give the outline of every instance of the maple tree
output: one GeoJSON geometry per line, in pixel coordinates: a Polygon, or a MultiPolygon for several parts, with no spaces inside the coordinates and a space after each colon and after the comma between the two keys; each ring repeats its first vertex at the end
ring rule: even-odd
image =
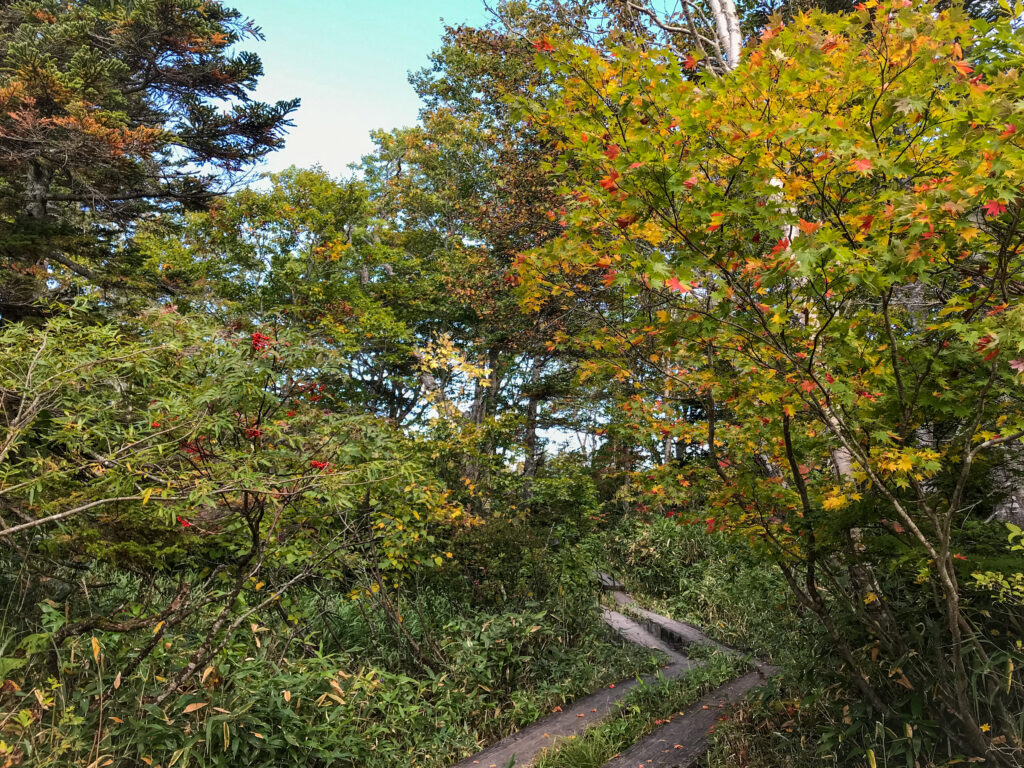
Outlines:
{"type": "Polygon", "coordinates": [[[674,443],[682,453],[637,479],[645,505],[750,537],[776,560],[803,609],[817,615],[867,705],[890,716],[901,684],[940,719],[952,712],[959,749],[1010,765],[1022,750],[1012,722],[1022,686],[1012,671],[1020,653],[975,605],[979,597],[965,581],[972,557],[957,550],[957,530],[1016,490],[1004,471],[1024,433],[1024,413],[1019,395],[1020,315],[1019,188],[1024,159],[1015,131],[1021,37],[1008,25],[969,20],[962,12],[901,3],[868,4],[849,15],[802,14],[767,27],[731,73],[692,82],[682,56],[625,42],[609,51],[566,45],[542,56],[565,90],[528,113],[563,150],[551,167],[572,199],[564,235],[519,265],[527,307],[559,297],[567,311],[591,316],[589,334],[555,337],[556,344],[597,351],[591,372],[635,383],[637,395],[624,403],[636,432],[674,443]],[[905,620],[924,605],[934,617],[923,635],[907,629],[905,620]],[[981,713],[969,692],[976,678],[991,692],[981,713]],[[837,627],[850,617],[862,634],[846,637],[837,627]],[[881,653],[891,677],[870,673],[881,653]]]}

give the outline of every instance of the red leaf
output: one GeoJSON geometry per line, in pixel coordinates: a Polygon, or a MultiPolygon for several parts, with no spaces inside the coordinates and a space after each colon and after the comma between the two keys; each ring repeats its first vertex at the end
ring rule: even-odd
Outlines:
{"type": "Polygon", "coordinates": [[[1017,131],[1017,126],[1013,124],[1006,124],[1005,129],[999,136],[999,138],[1004,139],[1014,135],[1017,131]]]}
{"type": "Polygon", "coordinates": [[[681,293],[687,293],[692,290],[691,286],[685,282],[681,282],[678,278],[674,276],[666,280],[665,284],[670,290],[681,293]]]}
{"type": "Polygon", "coordinates": [[[809,222],[801,218],[798,221],[798,228],[806,234],[810,235],[817,231],[823,224],[819,222],[809,222]]]}
{"type": "Polygon", "coordinates": [[[813,381],[809,380],[804,380],[800,385],[801,390],[808,393],[812,392],[816,389],[816,385],[813,381]]]}
{"type": "Polygon", "coordinates": [[[989,200],[983,208],[990,216],[998,216],[1007,210],[1006,204],[996,200],[989,200]]]}
{"type": "Polygon", "coordinates": [[[860,158],[850,163],[849,169],[857,172],[863,175],[869,175],[872,168],[872,162],[866,158],[860,158]]]}
{"type": "Polygon", "coordinates": [[[620,175],[618,172],[613,169],[609,171],[608,175],[599,180],[599,184],[605,189],[612,192],[618,188],[616,182],[620,175]]]}
{"type": "Polygon", "coordinates": [[[697,68],[699,64],[699,60],[694,57],[692,53],[688,53],[683,63],[684,68],[688,70],[693,70],[697,68]]]}
{"type": "Polygon", "coordinates": [[[614,161],[620,154],[620,147],[616,144],[607,145],[605,152],[605,156],[614,161]]]}
{"type": "Polygon", "coordinates": [[[637,221],[639,217],[635,214],[628,214],[617,217],[615,221],[616,226],[624,230],[637,221]]]}

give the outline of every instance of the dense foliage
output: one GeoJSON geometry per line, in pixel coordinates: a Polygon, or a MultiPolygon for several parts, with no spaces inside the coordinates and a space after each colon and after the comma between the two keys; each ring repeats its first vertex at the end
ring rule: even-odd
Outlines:
{"type": "Polygon", "coordinates": [[[910,730],[940,723],[962,750],[1013,762],[1020,753],[1020,616],[970,584],[972,567],[1020,567],[992,549],[976,522],[1004,508],[1018,490],[1016,468],[1024,420],[1019,395],[1021,328],[1018,288],[1022,270],[1017,202],[1024,157],[1016,139],[1020,37],[1013,29],[897,2],[842,16],[803,15],[765,29],[758,44],[727,76],[693,78],[701,61],[624,44],[607,55],[592,48],[564,49],[550,63],[564,86],[557,99],[530,114],[563,148],[554,168],[574,202],[565,214],[566,234],[520,262],[528,303],[552,296],[592,319],[589,334],[555,340],[604,352],[583,371],[633,382],[637,393],[621,403],[626,428],[665,447],[643,484],[646,507],[748,537],[776,563],[800,606],[816,615],[868,708],[910,730]],[[855,617],[855,633],[841,626],[839,617],[855,617]]]}
{"type": "MultiPolygon", "coordinates": [[[[724,0],[667,11],[641,1],[501,3],[487,28],[449,28],[428,67],[410,78],[424,102],[418,125],[375,134],[375,149],[349,178],[295,168],[234,188],[253,163],[281,144],[296,102],[263,104],[252,97],[263,66],[240,47],[259,27],[219,1],[0,2],[0,556],[0,766],[217,765],[447,766],[579,694],[657,665],[651,656],[617,645],[601,623],[593,571],[619,573],[639,599],[779,663],[783,675],[721,728],[710,761],[723,765],[1018,765],[1024,752],[1024,540],[1021,536],[1024,342],[1021,200],[1024,166],[1021,8],[898,2],[738,7],[724,0]],[[705,12],[725,21],[717,38],[705,12]]],[[[623,713],[543,763],[596,766],[739,667],[719,657],[699,674],[631,696],[623,713]]]]}

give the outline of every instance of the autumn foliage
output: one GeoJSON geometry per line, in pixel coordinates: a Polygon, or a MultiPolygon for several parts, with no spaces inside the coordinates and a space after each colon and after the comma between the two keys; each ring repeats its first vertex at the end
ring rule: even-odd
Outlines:
{"type": "Polygon", "coordinates": [[[1021,683],[1012,671],[1019,649],[999,640],[1001,623],[974,610],[969,557],[955,550],[952,530],[968,523],[973,509],[1003,509],[1019,490],[1012,472],[1024,433],[1020,380],[1024,367],[1020,201],[1024,156],[1017,132],[1022,38],[1012,29],[969,20],[960,12],[900,2],[865,6],[850,15],[803,14],[765,28],[730,75],[692,80],[691,63],[670,52],[624,44],[609,51],[567,46],[541,59],[559,76],[564,93],[529,114],[563,150],[553,167],[571,200],[564,235],[520,264],[526,305],[558,297],[566,310],[590,316],[590,333],[553,342],[595,353],[584,375],[611,375],[635,388],[618,423],[640,441],[663,446],[659,469],[636,478],[645,506],[745,536],[776,559],[802,609],[816,614],[866,703],[890,717],[901,686],[936,719],[951,723],[961,748],[1003,762],[1021,754],[1012,714],[1020,709],[1021,683]],[[922,635],[907,627],[912,606],[928,606],[935,620],[922,635]],[[974,685],[991,692],[980,711],[968,692],[974,685]],[[851,616],[862,630],[854,637],[836,629],[851,616]]]}

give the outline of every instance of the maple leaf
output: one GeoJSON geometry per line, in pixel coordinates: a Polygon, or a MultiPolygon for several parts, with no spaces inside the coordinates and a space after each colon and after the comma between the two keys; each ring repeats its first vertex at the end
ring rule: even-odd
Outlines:
{"type": "Polygon", "coordinates": [[[617,275],[618,274],[616,270],[608,270],[602,279],[602,282],[605,287],[611,287],[615,280],[617,275]]]}
{"type": "Polygon", "coordinates": [[[720,212],[714,212],[711,216],[711,223],[707,229],[708,232],[713,232],[720,228],[724,217],[724,213],[720,212]]]}
{"type": "Polygon", "coordinates": [[[533,42],[533,46],[535,50],[543,52],[550,52],[554,50],[553,46],[546,37],[540,39],[533,42]]]}
{"type": "Polygon", "coordinates": [[[699,183],[699,179],[695,175],[691,175],[690,177],[683,182],[683,186],[688,190],[693,188],[699,183]]]}
{"type": "Polygon", "coordinates": [[[694,57],[692,53],[688,53],[683,63],[684,68],[688,70],[693,70],[697,68],[699,64],[699,60],[694,57]]]}
{"type": "Polygon", "coordinates": [[[614,170],[609,171],[608,175],[600,179],[599,183],[606,191],[613,191],[618,188],[616,182],[620,175],[618,172],[614,170]]]}
{"type": "Polygon", "coordinates": [[[685,282],[681,282],[677,277],[672,277],[665,281],[665,284],[670,290],[681,293],[686,293],[692,290],[691,286],[685,282]]]}
{"type": "Polygon", "coordinates": [[[808,393],[813,392],[816,388],[816,383],[810,380],[806,380],[800,383],[800,388],[801,390],[808,393]]]}
{"type": "Polygon", "coordinates": [[[772,255],[776,255],[780,253],[788,248],[790,244],[789,238],[781,238],[773,248],[771,252],[772,255]]]}
{"type": "Polygon", "coordinates": [[[638,161],[631,164],[630,164],[629,168],[632,169],[636,169],[641,167],[646,163],[638,161]]]}
{"type": "Polygon", "coordinates": [[[987,214],[991,216],[998,216],[1007,210],[1006,204],[996,200],[990,200],[983,207],[987,214]]]}
{"type": "Polygon", "coordinates": [[[625,229],[637,221],[639,217],[635,214],[625,214],[615,219],[615,225],[621,229],[625,229]]]}
{"type": "Polygon", "coordinates": [[[605,153],[604,153],[607,158],[614,161],[620,154],[620,147],[616,144],[611,144],[606,147],[605,153]]]}
{"type": "Polygon", "coordinates": [[[860,230],[865,232],[870,231],[873,223],[874,216],[870,214],[860,217],[860,230]]]}
{"type": "Polygon", "coordinates": [[[1024,374],[1024,359],[1019,359],[1010,361],[1009,366],[1018,374],[1024,374]]]}
{"type": "Polygon", "coordinates": [[[999,136],[999,138],[1004,139],[1014,135],[1017,131],[1017,126],[1013,124],[1006,124],[1003,132],[999,136]]]}
{"type": "Polygon", "coordinates": [[[969,64],[963,61],[953,61],[952,66],[961,74],[965,76],[973,72],[973,67],[969,64]]]}
{"type": "Polygon", "coordinates": [[[808,235],[812,234],[823,226],[821,222],[809,222],[801,218],[798,221],[798,228],[803,232],[808,235]]]}
{"type": "Polygon", "coordinates": [[[863,175],[869,175],[873,166],[871,160],[867,158],[859,158],[850,163],[849,169],[863,175]]]}

